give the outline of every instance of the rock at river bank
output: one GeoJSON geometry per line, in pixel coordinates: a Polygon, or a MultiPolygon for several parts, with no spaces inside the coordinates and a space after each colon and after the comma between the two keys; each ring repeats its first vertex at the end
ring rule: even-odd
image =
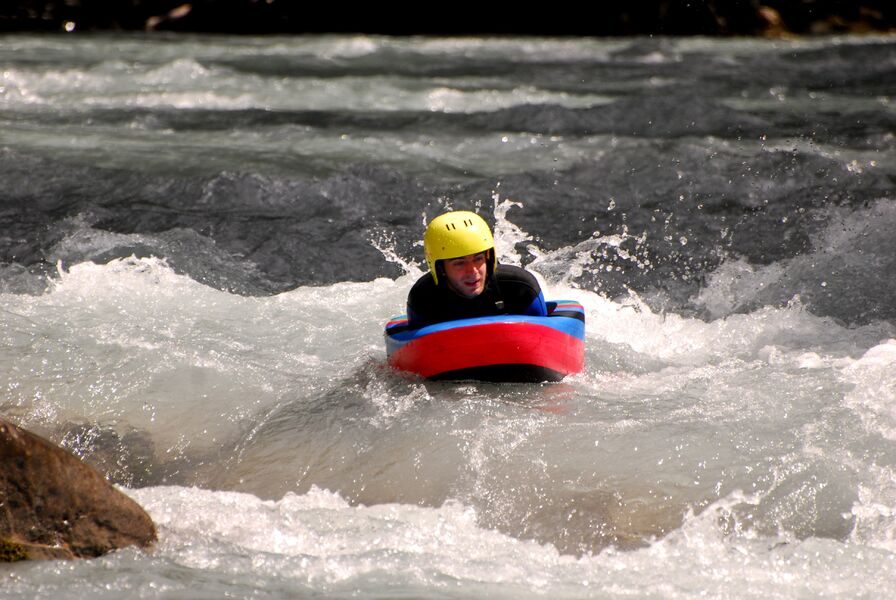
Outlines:
{"type": "Polygon", "coordinates": [[[99,556],[115,549],[133,545],[147,549],[156,539],[155,526],[148,514],[135,502],[116,489],[97,472],[73,455],[42,438],[0,418],[0,562],[27,559],[88,558],[99,556]]]}

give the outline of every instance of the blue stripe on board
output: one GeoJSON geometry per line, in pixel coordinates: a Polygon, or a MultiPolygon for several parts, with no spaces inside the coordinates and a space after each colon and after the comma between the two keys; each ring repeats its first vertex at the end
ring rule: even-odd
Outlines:
{"type": "Polygon", "coordinates": [[[432,333],[458,328],[499,323],[528,323],[552,328],[578,339],[584,339],[584,323],[580,320],[575,318],[558,316],[552,317],[540,317],[521,315],[499,315],[451,321],[430,325],[414,330],[406,330],[395,334],[386,336],[387,350],[389,354],[406,343],[432,333]]]}

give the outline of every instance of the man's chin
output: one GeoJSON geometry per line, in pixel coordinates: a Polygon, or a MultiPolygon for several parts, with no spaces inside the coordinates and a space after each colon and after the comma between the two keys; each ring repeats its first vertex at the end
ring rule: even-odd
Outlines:
{"type": "Polygon", "coordinates": [[[484,286],[477,285],[474,287],[465,287],[465,294],[468,298],[472,298],[477,296],[481,294],[484,290],[484,286]]]}
{"type": "Polygon", "coordinates": [[[478,296],[484,292],[484,286],[478,286],[474,288],[469,287],[465,285],[458,286],[452,285],[450,287],[457,293],[462,296],[468,299],[474,298],[478,296]]]}

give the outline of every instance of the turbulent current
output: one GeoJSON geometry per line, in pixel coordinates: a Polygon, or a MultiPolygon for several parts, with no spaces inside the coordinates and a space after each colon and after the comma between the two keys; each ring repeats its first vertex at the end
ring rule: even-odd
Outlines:
{"type": "Polygon", "coordinates": [[[160,529],[154,551],[122,550],[94,560],[0,566],[0,594],[5,598],[692,598],[879,597],[896,583],[896,37],[839,37],[797,40],[629,38],[611,39],[9,35],[0,39],[0,414],[72,450],[146,508],[160,529]],[[386,365],[383,325],[403,310],[407,291],[425,269],[420,241],[426,222],[446,209],[475,209],[494,226],[500,261],[526,266],[541,280],[547,299],[576,299],[586,310],[585,372],[551,384],[434,383],[394,372],[386,365]]]}

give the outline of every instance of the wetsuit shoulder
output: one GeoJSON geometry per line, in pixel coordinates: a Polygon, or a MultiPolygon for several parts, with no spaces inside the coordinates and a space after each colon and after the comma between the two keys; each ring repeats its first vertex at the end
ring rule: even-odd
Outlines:
{"type": "Polygon", "coordinates": [[[410,327],[415,328],[426,324],[443,320],[440,314],[440,308],[443,303],[444,291],[437,286],[431,275],[428,273],[421,276],[414,284],[408,294],[407,301],[407,316],[410,327]]]}
{"type": "Polygon", "coordinates": [[[509,265],[503,265],[499,264],[495,272],[495,277],[505,304],[505,312],[513,314],[523,314],[539,316],[547,315],[547,309],[540,285],[532,273],[520,267],[509,265]]]}
{"type": "Polygon", "coordinates": [[[524,286],[536,291],[541,291],[540,285],[532,273],[520,267],[512,265],[499,264],[496,269],[495,274],[500,284],[509,283],[524,286]]]}

